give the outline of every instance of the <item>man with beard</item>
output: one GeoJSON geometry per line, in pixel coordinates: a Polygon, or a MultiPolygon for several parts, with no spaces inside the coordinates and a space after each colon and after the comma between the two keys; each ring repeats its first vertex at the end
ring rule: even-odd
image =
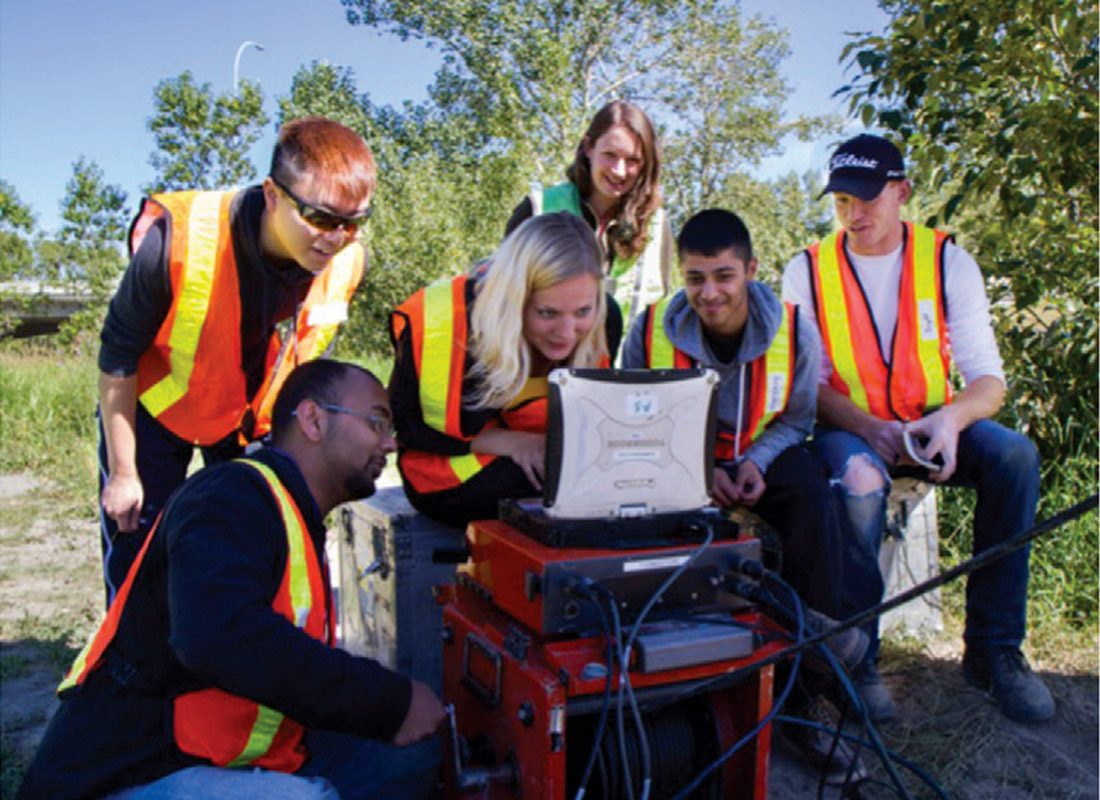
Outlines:
{"type": "Polygon", "coordinates": [[[272,411],[273,444],[251,458],[210,466],[192,477],[170,500],[100,627],[59,688],[63,703],[51,722],[18,797],[209,798],[213,797],[366,798],[432,796],[440,752],[433,734],[445,715],[441,702],[428,686],[332,647],[331,592],[324,557],[324,516],[340,503],[371,495],[388,454],[395,449],[388,396],[374,375],[354,365],[325,360],[299,365],[287,380],[272,411]]]}

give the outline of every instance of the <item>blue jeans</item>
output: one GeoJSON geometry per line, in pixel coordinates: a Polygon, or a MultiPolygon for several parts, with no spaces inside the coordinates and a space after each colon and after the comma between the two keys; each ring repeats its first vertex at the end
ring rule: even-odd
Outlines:
{"type": "Polygon", "coordinates": [[[401,747],[348,735],[311,730],[306,736],[311,758],[295,773],[290,774],[258,769],[233,769],[201,766],[184,769],[142,786],[132,787],[110,795],[103,800],[265,800],[270,797],[285,800],[411,800],[436,797],[441,753],[440,737],[433,737],[413,745],[401,747]]]}
{"type": "MultiPolygon", "coordinates": [[[[1029,438],[989,420],[979,420],[959,434],[956,472],[946,484],[976,489],[977,495],[973,529],[974,553],[978,553],[1030,528],[1034,522],[1040,486],[1039,455],[1029,438]]],[[[890,473],[881,457],[861,438],[847,431],[818,427],[811,444],[830,470],[832,485],[846,511],[849,526],[845,570],[845,604],[850,615],[876,605],[883,599],[884,587],[877,563],[884,530],[890,473]],[[841,480],[850,460],[857,455],[864,455],[887,481],[884,490],[856,496],[849,492],[841,480]]],[[[970,574],[966,589],[966,620],[964,638],[969,647],[1019,646],[1025,636],[1029,549],[1026,545],[970,574]]],[[[876,656],[878,648],[878,625],[876,619],[865,628],[872,642],[868,657],[876,656]]],[[[912,470],[903,467],[899,474],[915,475],[912,470]]]]}

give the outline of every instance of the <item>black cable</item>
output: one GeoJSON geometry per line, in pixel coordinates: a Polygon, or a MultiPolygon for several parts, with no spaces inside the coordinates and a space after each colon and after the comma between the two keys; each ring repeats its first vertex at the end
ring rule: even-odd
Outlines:
{"type": "Polygon", "coordinates": [[[626,750],[625,725],[623,717],[622,698],[622,677],[628,668],[622,648],[622,627],[617,605],[611,592],[597,583],[594,587],[610,599],[608,604],[612,619],[616,652],[620,673],[620,686],[618,698],[616,705],[616,728],[618,736],[621,762],[621,771],[626,791],[626,797],[630,800],[634,800],[633,783],[630,773],[630,766],[626,750]]]}
{"type": "MultiPolygon", "coordinates": [[[[797,679],[802,657],[802,650],[797,650],[786,685],[768,713],[757,725],[704,769],[672,798],[675,800],[681,800],[697,789],[713,772],[719,768],[748,742],[754,738],[775,719],[793,688],[797,679]]],[[[800,604],[796,610],[796,641],[800,642],[805,634],[805,621],[800,604]]]]}
{"type": "MultiPolygon", "coordinates": [[[[927,772],[895,751],[887,749],[885,750],[891,761],[895,762],[915,775],[943,800],[951,800],[944,791],[927,772]]],[[[783,715],[778,715],[776,721],[810,727],[826,732],[831,732],[833,728],[824,726],[810,720],[783,715]]],[[[862,740],[858,736],[842,731],[840,736],[853,743],[871,744],[862,740]]]]}
{"type": "Polygon", "coordinates": [[[665,696],[654,708],[677,702],[685,696],[706,690],[709,685],[733,681],[740,676],[773,664],[807,648],[818,644],[835,634],[864,623],[892,609],[926,593],[962,575],[979,568],[1057,527],[1073,520],[1096,507],[1098,502],[1098,494],[1094,495],[1014,536],[988,549],[957,566],[916,586],[905,592],[838,623],[835,627],[814,635],[803,641],[732,671],[693,685],[682,693],[665,696]]]}
{"type": "Polygon", "coordinates": [[[607,644],[606,665],[607,670],[603,700],[595,733],[594,743],[575,796],[575,800],[583,800],[589,780],[600,750],[610,708],[615,656],[615,646],[612,629],[607,616],[595,595],[587,585],[580,584],[575,591],[595,606],[607,644]]]}
{"type": "MultiPolygon", "coordinates": [[[[872,743],[872,747],[901,797],[911,800],[910,796],[890,762],[885,749],[864,705],[851,682],[847,671],[829,648],[827,643],[823,642],[816,646],[821,655],[829,665],[844,689],[850,701],[860,714],[864,730],[872,743]]],[[[764,570],[763,578],[774,582],[783,588],[797,608],[803,610],[803,601],[790,584],[777,574],[764,570]]],[[[833,749],[829,755],[831,759],[839,742],[843,727],[844,719],[843,715],[835,730],[833,749]]],[[[823,771],[819,785],[819,796],[823,795],[825,776],[823,771]]],[[[845,786],[849,782],[855,762],[854,758],[845,779],[845,786]]],[[[789,609],[781,607],[779,610],[789,615],[789,609]]]]}
{"type": "MultiPolygon", "coordinates": [[[[629,659],[629,655],[645,618],[667,590],[700,556],[714,540],[714,527],[708,522],[703,522],[706,533],[704,541],[665,579],[651,595],[635,620],[624,646],[625,659],[629,659]]],[[[647,737],[630,681],[626,662],[624,660],[620,676],[620,704],[624,686],[630,701],[638,730],[643,764],[643,785],[642,800],[648,800],[651,778],[651,763],[647,737]]]]}

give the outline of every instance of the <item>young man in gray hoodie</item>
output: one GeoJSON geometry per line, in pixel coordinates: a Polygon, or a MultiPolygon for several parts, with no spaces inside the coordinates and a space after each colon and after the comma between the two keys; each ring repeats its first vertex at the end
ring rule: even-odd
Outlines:
{"type": "Polygon", "coordinates": [[[843,533],[840,509],[830,488],[824,466],[804,444],[814,427],[821,344],[812,320],[804,319],[796,306],[782,303],[768,286],[753,279],[757,268],[747,227],[737,215],[722,209],[705,209],[688,220],[677,238],[678,259],[685,288],[651,306],[635,320],[624,347],[624,368],[671,368],[706,367],[718,371],[718,432],[713,497],[718,506],[748,506],[778,532],[782,550],[782,577],[793,586],[808,607],[840,620],[848,615],[841,602],[843,533]]]}

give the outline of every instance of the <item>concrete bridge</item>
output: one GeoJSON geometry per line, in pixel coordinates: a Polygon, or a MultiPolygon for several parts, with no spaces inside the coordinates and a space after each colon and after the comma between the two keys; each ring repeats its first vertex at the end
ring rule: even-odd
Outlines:
{"type": "Polygon", "coordinates": [[[6,320],[14,319],[15,326],[0,333],[0,338],[21,338],[55,333],[67,318],[87,305],[93,298],[91,292],[83,288],[71,286],[53,286],[36,281],[12,281],[0,283],[0,315],[6,320]]]}

